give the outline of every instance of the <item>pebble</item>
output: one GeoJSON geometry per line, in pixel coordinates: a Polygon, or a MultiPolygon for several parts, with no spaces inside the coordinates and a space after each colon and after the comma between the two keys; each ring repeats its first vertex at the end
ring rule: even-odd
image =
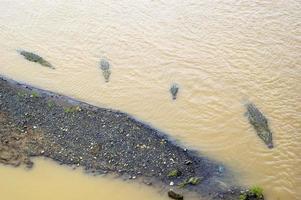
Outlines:
{"type": "Polygon", "coordinates": [[[187,160],[183,163],[186,165],[188,165],[192,164],[192,161],[188,160],[187,160]]]}
{"type": "Polygon", "coordinates": [[[171,191],[168,191],[168,196],[173,199],[179,200],[183,200],[184,199],[183,195],[180,194],[173,191],[174,190],[169,190],[171,191]]]}

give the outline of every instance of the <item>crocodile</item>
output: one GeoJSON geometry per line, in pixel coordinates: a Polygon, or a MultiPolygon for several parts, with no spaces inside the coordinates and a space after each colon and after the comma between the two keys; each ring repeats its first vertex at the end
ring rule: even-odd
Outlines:
{"type": "Polygon", "coordinates": [[[101,59],[100,63],[100,67],[103,72],[103,75],[105,79],[105,82],[109,82],[110,74],[111,76],[110,63],[105,59],[101,59]]]}
{"type": "Polygon", "coordinates": [[[179,91],[179,88],[178,84],[174,83],[173,83],[170,88],[170,92],[172,96],[172,99],[175,100],[176,100],[178,91],[179,91]]]}
{"type": "Polygon", "coordinates": [[[23,57],[29,61],[33,62],[38,63],[43,66],[53,69],[55,69],[55,68],[52,64],[47,61],[42,57],[38,55],[31,52],[26,51],[22,50],[17,50],[17,53],[18,51],[20,55],[25,56],[23,57]]]}
{"type": "Polygon", "coordinates": [[[274,146],[273,144],[272,133],[270,129],[268,124],[268,120],[266,118],[258,108],[252,103],[248,103],[246,106],[247,110],[246,114],[248,118],[250,123],[254,128],[257,134],[264,142],[267,146],[269,148],[273,148],[274,146]]]}

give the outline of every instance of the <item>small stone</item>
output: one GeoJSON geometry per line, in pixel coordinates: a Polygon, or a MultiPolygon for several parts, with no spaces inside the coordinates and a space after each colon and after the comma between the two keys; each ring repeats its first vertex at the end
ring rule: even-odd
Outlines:
{"type": "Polygon", "coordinates": [[[174,182],[172,181],[168,184],[171,186],[175,185],[174,184],[174,182]]]}
{"type": "Polygon", "coordinates": [[[173,199],[178,200],[183,200],[184,199],[183,195],[180,194],[173,191],[174,190],[169,190],[171,191],[168,191],[168,196],[173,199]]]}
{"type": "Polygon", "coordinates": [[[144,180],[143,183],[145,183],[147,185],[152,185],[152,182],[148,180],[144,180]]]}
{"type": "Polygon", "coordinates": [[[225,169],[223,168],[225,167],[219,166],[218,169],[219,173],[223,173],[225,169]]]}
{"type": "Polygon", "coordinates": [[[192,164],[192,161],[188,160],[187,160],[183,163],[186,165],[188,165],[192,164]]]}

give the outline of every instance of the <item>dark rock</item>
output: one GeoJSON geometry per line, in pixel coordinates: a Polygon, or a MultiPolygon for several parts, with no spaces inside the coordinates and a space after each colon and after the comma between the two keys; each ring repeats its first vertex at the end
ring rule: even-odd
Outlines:
{"type": "Polygon", "coordinates": [[[168,196],[173,199],[178,200],[183,200],[184,199],[183,195],[180,194],[173,191],[174,190],[169,190],[168,192],[168,196]]]}

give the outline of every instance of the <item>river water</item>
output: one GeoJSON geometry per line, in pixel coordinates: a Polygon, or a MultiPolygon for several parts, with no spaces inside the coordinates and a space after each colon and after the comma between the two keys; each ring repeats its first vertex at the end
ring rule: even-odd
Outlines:
{"type": "MultiPolygon", "coordinates": [[[[257,185],[262,187],[268,200],[301,200],[301,79],[301,2],[297,0],[238,0],[184,0],[161,1],[157,0],[129,1],[55,0],[51,1],[17,0],[0,0],[0,74],[45,89],[64,94],[98,106],[117,109],[128,113],[167,133],[185,146],[195,149],[212,158],[222,162],[233,171],[238,182],[244,186],[257,185]],[[268,118],[272,129],[275,148],[269,150],[257,136],[244,115],[246,102],[253,102],[268,118]],[[55,66],[56,71],[27,61],[16,53],[16,49],[24,49],[38,53],[55,66]],[[101,58],[107,58],[113,68],[109,83],[105,82],[98,64],[101,58]],[[180,86],[177,100],[172,102],[169,90],[170,84],[175,82],[180,86]]],[[[39,179],[45,182],[43,174],[35,171],[54,172],[52,183],[65,181],[64,190],[81,195],[81,187],[91,195],[108,199],[105,192],[101,193],[94,188],[99,184],[99,190],[110,191],[117,186],[127,188],[120,192],[131,199],[141,197],[143,192],[143,199],[163,199],[157,192],[149,188],[142,191],[135,185],[107,178],[95,181],[85,178],[85,174],[75,173],[76,184],[69,181],[74,177],[69,172],[63,173],[55,165],[38,161],[37,168],[30,172],[0,167],[0,185],[5,185],[6,191],[13,191],[17,184],[22,183],[24,191],[39,179]]],[[[8,195],[5,199],[42,199],[27,192],[19,198],[18,192],[3,192],[8,195]]],[[[45,197],[59,191],[56,187],[51,187],[51,191],[41,190],[45,197]]],[[[111,199],[128,199],[123,197],[112,197],[111,199]]],[[[69,198],[55,197],[55,199],[73,199],[69,198]]]]}

